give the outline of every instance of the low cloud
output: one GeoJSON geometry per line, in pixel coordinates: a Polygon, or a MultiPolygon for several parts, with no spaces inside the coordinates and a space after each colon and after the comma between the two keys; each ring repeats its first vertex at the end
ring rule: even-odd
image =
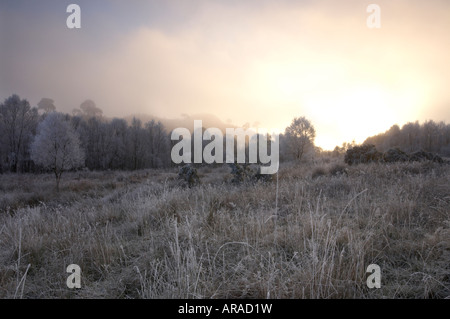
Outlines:
{"type": "Polygon", "coordinates": [[[334,1],[304,2],[201,2],[185,17],[177,10],[177,21],[171,20],[171,25],[144,25],[114,34],[108,33],[96,43],[86,29],[72,31],[42,22],[40,31],[20,28],[11,31],[8,37],[11,47],[1,65],[0,92],[4,97],[16,92],[36,104],[44,96],[53,98],[59,110],[70,111],[87,98],[94,99],[107,115],[124,116],[133,113],[147,113],[162,117],[177,117],[182,114],[210,113],[238,124],[260,122],[263,127],[284,129],[294,116],[304,115],[312,119],[320,139],[329,141],[339,133],[341,141],[351,138],[351,130],[344,130],[353,124],[364,130],[376,118],[380,124],[372,127],[375,133],[397,122],[401,124],[411,120],[431,118],[450,121],[447,103],[450,95],[446,89],[450,67],[446,60],[450,45],[446,32],[450,29],[449,4],[443,1],[428,4],[417,1],[378,1],[382,11],[382,28],[370,31],[366,25],[366,5],[360,1],[338,2],[334,1]],[[383,104],[372,116],[374,106],[372,94],[383,104]],[[10,41],[19,35],[23,41],[10,41]]]}

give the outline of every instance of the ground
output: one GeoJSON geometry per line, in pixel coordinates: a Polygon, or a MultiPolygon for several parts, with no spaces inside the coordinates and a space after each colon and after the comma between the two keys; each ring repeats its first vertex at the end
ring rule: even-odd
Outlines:
{"type": "Polygon", "coordinates": [[[429,162],[417,163],[368,164],[345,166],[342,159],[323,159],[313,163],[283,164],[272,181],[236,185],[231,182],[231,169],[226,166],[206,166],[198,169],[201,185],[191,188],[180,186],[176,168],[130,172],[71,172],[63,174],[60,193],[54,193],[54,176],[47,174],[0,175],[0,297],[5,298],[445,298],[450,296],[450,165],[429,162]],[[366,268],[371,264],[378,264],[381,270],[381,289],[368,289],[366,268]],[[81,289],[68,289],[66,267],[77,263],[81,269],[81,289]]]}

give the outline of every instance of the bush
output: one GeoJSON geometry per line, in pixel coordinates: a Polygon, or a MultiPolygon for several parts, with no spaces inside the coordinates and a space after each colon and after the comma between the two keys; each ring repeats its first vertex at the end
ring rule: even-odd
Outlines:
{"type": "Polygon", "coordinates": [[[347,170],[345,166],[341,164],[336,164],[330,168],[329,173],[331,176],[335,176],[348,175],[347,170]]]}
{"type": "Polygon", "coordinates": [[[431,161],[439,163],[444,163],[443,159],[438,155],[430,152],[420,151],[410,154],[404,152],[397,148],[393,149],[389,149],[383,156],[384,161],[389,163],[398,162],[404,162],[408,161],[412,162],[431,161]]]}
{"type": "Polygon", "coordinates": [[[370,144],[365,144],[367,145],[356,146],[348,150],[347,151],[344,160],[348,165],[363,163],[378,162],[382,159],[382,153],[377,150],[374,145],[370,144]]]}
{"type": "Polygon", "coordinates": [[[410,159],[408,154],[404,152],[397,148],[393,149],[390,149],[386,152],[383,155],[383,160],[388,163],[399,162],[406,162],[410,159]]]}
{"type": "Polygon", "coordinates": [[[183,186],[187,186],[190,188],[200,184],[200,180],[198,174],[197,169],[193,167],[190,165],[186,165],[182,167],[181,167],[178,174],[179,179],[182,181],[183,186]]]}
{"type": "Polygon", "coordinates": [[[233,177],[231,181],[234,184],[241,184],[252,180],[255,173],[247,163],[241,164],[243,165],[236,163],[232,163],[228,165],[231,167],[231,173],[233,177]]]}
{"type": "Polygon", "coordinates": [[[439,155],[428,152],[423,151],[419,151],[414,153],[409,156],[409,161],[421,161],[428,160],[439,163],[443,163],[444,162],[442,158],[439,155]]]}
{"type": "Polygon", "coordinates": [[[360,146],[356,146],[346,151],[344,162],[350,165],[362,163],[379,162],[393,163],[398,162],[419,161],[423,161],[427,160],[439,163],[444,163],[444,161],[439,155],[435,154],[429,152],[421,151],[416,152],[412,154],[408,154],[398,148],[390,149],[384,153],[377,151],[374,145],[368,144],[360,146]]]}
{"type": "Polygon", "coordinates": [[[231,173],[233,177],[231,181],[234,184],[238,185],[244,183],[251,183],[259,181],[263,182],[267,182],[272,181],[274,175],[266,174],[261,174],[261,170],[260,166],[256,169],[251,167],[248,163],[241,164],[235,163],[228,164],[231,168],[231,173]]]}

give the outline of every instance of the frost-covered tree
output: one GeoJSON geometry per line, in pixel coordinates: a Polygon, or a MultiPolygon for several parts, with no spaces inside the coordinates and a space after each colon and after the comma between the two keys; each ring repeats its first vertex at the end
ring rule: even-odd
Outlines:
{"type": "Polygon", "coordinates": [[[393,125],[390,129],[385,132],[369,137],[365,140],[364,144],[374,144],[380,151],[385,152],[391,149],[397,148],[405,152],[410,153],[422,151],[434,153],[438,153],[444,156],[450,156],[450,124],[446,124],[445,122],[434,122],[433,120],[429,120],[420,125],[418,121],[405,123],[400,129],[398,125],[393,125]]]}
{"type": "Polygon", "coordinates": [[[316,133],[314,127],[309,120],[302,116],[298,118],[294,118],[291,124],[286,128],[285,132],[285,136],[289,150],[293,154],[296,160],[300,160],[307,150],[314,147],[314,141],[316,133]]]}
{"type": "Polygon", "coordinates": [[[129,161],[131,165],[131,169],[135,170],[143,168],[145,163],[145,132],[142,126],[142,121],[134,117],[131,123],[129,130],[128,142],[129,148],[128,152],[130,157],[129,156],[129,161]]]}
{"type": "Polygon", "coordinates": [[[64,171],[83,166],[84,162],[84,153],[80,145],[80,141],[77,135],[74,131],[70,123],[63,114],[52,112],[39,124],[37,134],[31,148],[31,156],[34,162],[39,165],[54,172],[56,180],[56,188],[58,192],[61,176],[64,171]]]}
{"type": "Polygon", "coordinates": [[[146,162],[146,167],[153,167],[151,168],[163,167],[165,163],[171,163],[170,152],[170,141],[162,123],[153,120],[146,123],[145,126],[145,145],[147,164],[146,162]]]}

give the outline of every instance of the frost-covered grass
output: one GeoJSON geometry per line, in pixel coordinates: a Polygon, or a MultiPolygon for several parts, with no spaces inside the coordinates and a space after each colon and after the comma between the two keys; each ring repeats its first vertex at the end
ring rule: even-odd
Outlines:
{"type": "Polygon", "coordinates": [[[68,173],[63,175],[60,193],[54,193],[54,177],[50,175],[0,175],[0,297],[5,298],[388,298],[444,298],[450,296],[450,166],[431,163],[369,164],[336,169],[336,162],[285,166],[280,167],[277,197],[276,179],[270,183],[235,186],[230,184],[229,167],[205,167],[198,170],[203,185],[191,189],[178,187],[176,170],[149,170],[137,172],[102,172],[68,173]],[[82,268],[82,290],[69,290],[66,285],[66,266],[75,263],[82,268]],[[366,268],[371,263],[379,264],[382,274],[380,289],[369,289],[366,284],[366,268]]]}

